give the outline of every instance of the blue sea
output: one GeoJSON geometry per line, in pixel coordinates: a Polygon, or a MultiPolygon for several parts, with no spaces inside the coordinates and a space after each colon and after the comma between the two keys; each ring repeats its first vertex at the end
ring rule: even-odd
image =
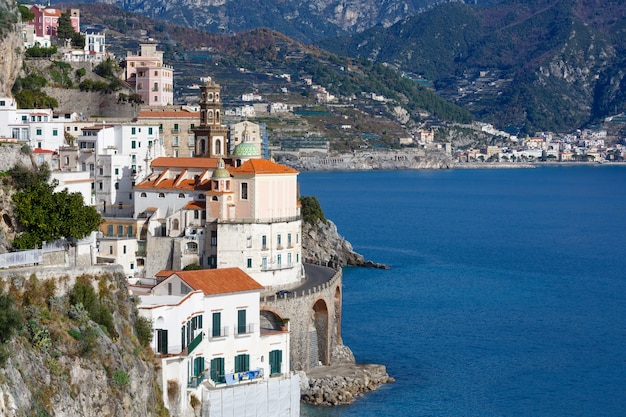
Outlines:
{"type": "Polygon", "coordinates": [[[582,166],[508,169],[344,172],[302,172],[299,177],[301,195],[317,196],[327,217],[336,223],[339,231],[364,258],[390,265],[390,270],[344,268],[343,317],[342,334],[344,343],[352,349],[358,362],[383,364],[396,380],[346,406],[323,408],[302,406],[302,417],[342,416],[485,416],[626,416],[626,166],[582,166]]]}

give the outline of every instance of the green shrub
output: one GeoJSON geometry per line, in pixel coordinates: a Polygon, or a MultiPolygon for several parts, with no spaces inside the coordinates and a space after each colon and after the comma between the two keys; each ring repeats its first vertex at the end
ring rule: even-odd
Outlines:
{"type": "Polygon", "coordinates": [[[69,331],[68,329],[68,334],[74,338],[74,339],[79,341],[83,339],[83,335],[82,334],[79,330],[75,329],[70,329],[69,331]]]}
{"type": "Polygon", "coordinates": [[[113,383],[116,385],[120,387],[127,385],[129,383],[130,379],[129,375],[124,371],[122,370],[118,370],[113,372],[113,377],[112,375],[113,383]]]}
{"type": "Polygon", "coordinates": [[[139,341],[142,346],[149,346],[153,338],[153,329],[152,322],[148,319],[144,317],[140,316],[135,320],[135,330],[139,341]]]}
{"type": "Polygon", "coordinates": [[[10,295],[2,293],[0,296],[0,343],[6,343],[21,326],[23,322],[22,313],[17,309],[16,309],[14,300],[10,295]]]}
{"type": "Polygon", "coordinates": [[[318,200],[315,196],[300,196],[301,209],[302,221],[306,223],[313,224],[317,224],[318,219],[326,223],[325,217],[318,200]]]}

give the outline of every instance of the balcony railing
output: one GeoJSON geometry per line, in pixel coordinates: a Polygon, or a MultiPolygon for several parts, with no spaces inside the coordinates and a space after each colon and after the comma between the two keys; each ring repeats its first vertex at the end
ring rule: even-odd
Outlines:
{"type": "Polygon", "coordinates": [[[209,333],[211,338],[223,337],[227,337],[229,335],[228,328],[229,327],[224,327],[212,329],[209,329],[209,333]]]}
{"type": "Polygon", "coordinates": [[[197,388],[204,379],[205,379],[204,374],[200,374],[202,375],[190,377],[192,378],[188,381],[188,388],[197,388]]]}
{"type": "Polygon", "coordinates": [[[245,325],[240,325],[236,326],[236,334],[239,335],[249,334],[253,333],[255,328],[255,324],[253,323],[249,323],[245,325]]]}

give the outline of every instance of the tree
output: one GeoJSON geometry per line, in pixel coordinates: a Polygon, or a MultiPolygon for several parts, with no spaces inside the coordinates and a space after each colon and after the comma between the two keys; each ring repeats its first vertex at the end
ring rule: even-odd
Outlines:
{"type": "Polygon", "coordinates": [[[71,38],[72,46],[77,49],[82,49],[85,47],[86,39],[85,41],[85,36],[77,32],[74,32],[71,36],[71,38]]]}
{"type": "Polygon", "coordinates": [[[56,182],[49,183],[50,170],[45,165],[35,171],[31,172],[27,169],[22,167],[14,167],[10,172],[14,186],[18,190],[13,197],[13,201],[15,208],[15,214],[24,231],[14,239],[13,246],[17,249],[30,249],[41,246],[44,241],[51,241],[61,238],[65,238],[69,240],[83,238],[91,232],[97,230],[102,220],[98,212],[92,207],[84,205],[82,196],[78,193],[69,193],[66,189],[55,194],[56,182]]]}
{"type": "Polygon", "coordinates": [[[70,14],[65,12],[60,15],[58,20],[57,37],[61,39],[71,39],[76,30],[72,27],[70,14]]]}

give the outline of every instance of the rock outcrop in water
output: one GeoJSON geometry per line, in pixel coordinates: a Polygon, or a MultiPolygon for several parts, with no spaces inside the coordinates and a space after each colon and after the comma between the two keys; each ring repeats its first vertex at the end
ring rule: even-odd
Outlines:
{"type": "Polygon", "coordinates": [[[328,266],[336,269],[345,266],[357,266],[387,269],[386,265],[367,260],[360,254],[354,251],[352,245],[338,233],[336,225],[331,221],[318,219],[315,224],[302,222],[302,238],[303,256],[305,262],[328,266]]]}

